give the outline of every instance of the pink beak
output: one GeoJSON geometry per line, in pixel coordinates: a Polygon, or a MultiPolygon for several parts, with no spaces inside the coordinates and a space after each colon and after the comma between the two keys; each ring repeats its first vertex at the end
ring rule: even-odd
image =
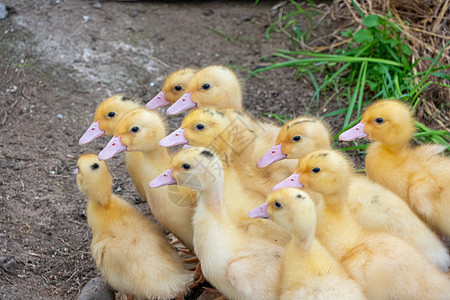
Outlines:
{"type": "Polygon", "coordinates": [[[358,138],[363,138],[369,135],[364,131],[364,129],[365,123],[358,123],[358,124],[344,132],[340,134],[339,139],[339,140],[346,141],[351,141],[358,138]]]}
{"type": "Polygon", "coordinates": [[[120,136],[116,137],[113,137],[105,147],[99,154],[98,156],[99,160],[104,160],[112,158],[113,156],[126,150],[128,146],[125,146],[121,143],[120,136]]]}
{"type": "Polygon", "coordinates": [[[265,203],[250,211],[248,215],[251,218],[269,218],[269,216],[267,212],[267,208],[268,204],[266,203],[265,203]]]}
{"type": "Polygon", "coordinates": [[[83,135],[79,140],[79,143],[80,145],[89,143],[90,142],[99,137],[103,136],[105,132],[99,128],[99,122],[97,121],[98,122],[93,122],[83,135]]]}
{"type": "Polygon", "coordinates": [[[185,93],[184,95],[180,97],[177,101],[168,108],[166,112],[169,115],[174,115],[182,112],[196,106],[197,104],[193,101],[191,97],[191,93],[185,93]]]}
{"type": "Polygon", "coordinates": [[[278,190],[278,189],[291,187],[296,188],[301,188],[305,187],[300,183],[299,179],[300,173],[293,173],[291,176],[274,186],[272,189],[274,191],[278,190]]]}
{"type": "Polygon", "coordinates": [[[279,144],[274,146],[267,151],[262,158],[260,158],[256,164],[257,168],[262,168],[268,166],[273,163],[280,160],[284,159],[287,155],[282,152],[282,145],[281,143],[279,144]]]}
{"type": "Polygon", "coordinates": [[[164,172],[150,182],[149,185],[152,188],[162,187],[163,186],[177,184],[176,180],[173,177],[173,169],[169,168],[164,172]]]}
{"type": "Polygon", "coordinates": [[[194,146],[188,145],[187,144],[182,147],[183,150],[188,149],[193,147],[194,146]]]}
{"type": "Polygon", "coordinates": [[[170,103],[165,97],[165,92],[162,91],[160,92],[146,104],[146,108],[150,109],[154,109],[165,106],[170,104],[170,103]]]}
{"type": "Polygon", "coordinates": [[[164,138],[160,140],[159,145],[165,147],[170,147],[189,143],[189,142],[184,135],[184,128],[183,130],[181,127],[164,138]]]}

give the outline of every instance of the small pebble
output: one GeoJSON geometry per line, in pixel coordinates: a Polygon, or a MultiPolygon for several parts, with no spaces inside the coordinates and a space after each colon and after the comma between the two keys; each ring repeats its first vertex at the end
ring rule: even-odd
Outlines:
{"type": "Polygon", "coordinates": [[[0,20],[5,19],[7,17],[8,13],[8,12],[4,3],[0,2],[0,20]]]}
{"type": "Polygon", "coordinates": [[[90,280],[83,288],[80,294],[76,300],[111,300],[115,299],[115,295],[113,290],[109,286],[102,278],[97,277],[90,280]]]}
{"type": "Polygon", "coordinates": [[[156,85],[155,84],[154,82],[150,82],[150,86],[152,87],[156,85]]]}
{"type": "Polygon", "coordinates": [[[92,4],[93,8],[100,9],[102,8],[102,4],[99,2],[97,1],[92,4]]]}
{"type": "Polygon", "coordinates": [[[91,18],[89,16],[83,16],[83,22],[85,23],[91,18]]]}
{"type": "Polygon", "coordinates": [[[57,118],[59,119],[63,119],[63,115],[61,114],[57,114],[57,118]]]}

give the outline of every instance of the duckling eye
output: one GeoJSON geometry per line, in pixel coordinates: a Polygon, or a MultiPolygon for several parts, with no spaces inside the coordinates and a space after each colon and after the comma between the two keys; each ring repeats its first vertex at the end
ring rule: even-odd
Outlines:
{"type": "Polygon", "coordinates": [[[186,163],[182,165],[182,168],[186,170],[188,170],[192,167],[188,164],[186,163]]]}
{"type": "Polygon", "coordinates": [[[210,88],[210,84],[207,83],[203,85],[202,88],[202,89],[207,90],[210,88]]]}
{"type": "Polygon", "coordinates": [[[384,123],[384,119],[382,118],[376,118],[375,121],[375,123],[380,124],[384,123]]]}
{"type": "Polygon", "coordinates": [[[297,142],[301,140],[301,136],[297,136],[293,137],[292,141],[297,142]]]}
{"type": "Polygon", "coordinates": [[[202,124],[197,124],[195,127],[196,130],[201,131],[205,129],[205,126],[202,124]]]}
{"type": "Polygon", "coordinates": [[[135,127],[131,128],[130,132],[133,133],[137,133],[139,131],[139,127],[137,126],[133,126],[135,127]]]}
{"type": "Polygon", "coordinates": [[[277,208],[282,208],[282,204],[279,202],[277,201],[274,203],[277,208]]]}
{"type": "Polygon", "coordinates": [[[318,173],[322,170],[320,168],[316,167],[317,168],[313,168],[311,171],[311,172],[316,173],[318,173]]]}
{"type": "Polygon", "coordinates": [[[183,88],[179,85],[178,85],[174,87],[174,90],[177,91],[181,91],[182,89],[183,88]]]}
{"type": "Polygon", "coordinates": [[[90,166],[92,170],[98,169],[99,168],[99,164],[95,163],[90,166]]]}
{"type": "Polygon", "coordinates": [[[112,118],[117,114],[114,112],[110,112],[107,114],[107,118],[112,118]]]}

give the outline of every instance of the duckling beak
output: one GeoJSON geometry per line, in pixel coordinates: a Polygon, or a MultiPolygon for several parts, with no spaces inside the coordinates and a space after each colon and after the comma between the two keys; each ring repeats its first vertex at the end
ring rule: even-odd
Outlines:
{"type": "Polygon", "coordinates": [[[274,146],[267,151],[262,158],[260,158],[256,164],[257,168],[262,168],[267,166],[277,161],[284,159],[287,155],[282,152],[282,143],[279,144],[274,146]]]}
{"type": "Polygon", "coordinates": [[[90,142],[99,137],[103,136],[105,132],[99,128],[99,122],[97,121],[98,122],[93,122],[83,135],[79,140],[79,143],[80,145],[89,143],[90,142]]]}
{"type": "Polygon", "coordinates": [[[363,138],[369,135],[364,131],[365,123],[358,123],[358,124],[348,130],[344,132],[339,135],[339,140],[344,141],[351,141],[358,138],[363,138]]]}
{"type": "Polygon", "coordinates": [[[250,211],[248,215],[251,218],[270,218],[267,212],[267,208],[268,204],[266,203],[265,203],[250,211]]]}
{"type": "Polygon", "coordinates": [[[279,183],[272,188],[273,191],[275,191],[281,188],[285,188],[292,187],[297,188],[301,188],[305,187],[300,182],[300,177],[299,179],[300,173],[293,173],[291,176],[279,183]]]}
{"type": "Polygon", "coordinates": [[[197,104],[193,101],[191,97],[191,93],[185,93],[184,95],[180,97],[177,101],[168,108],[166,112],[169,115],[174,115],[182,112],[196,106],[197,104]]]}
{"type": "Polygon", "coordinates": [[[189,145],[187,145],[187,144],[182,147],[183,150],[191,148],[193,148],[193,146],[189,145]]]}
{"type": "Polygon", "coordinates": [[[163,186],[177,184],[177,182],[173,177],[173,169],[169,168],[164,172],[150,182],[149,185],[152,188],[162,187],[163,186]]]}
{"type": "Polygon", "coordinates": [[[189,140],[185,137],[184,133],[184,129],[182,129],[181,127],[164,138],[160,140],[159,145],[165,147],[170,147],[178,145],[181,145],[189,143],[189,140]]]}
{"type": "Polygon", "coordinates": [[[117,137],[113,137],[101,152],[99,153],[98,158],[100,160],[104,160],[112,158],[113,156],[126,150],[127,148],[128,147],[122,144],[120,139],[120,135],[117,137]]]}
{"type": "Polygon", "coordinates": [[[165,97],[165,92],[162,91],[160,92],[146,104],[146,108],[150,109],[154,109],[165,106],[170,104],[170,103],[165,97]]]}

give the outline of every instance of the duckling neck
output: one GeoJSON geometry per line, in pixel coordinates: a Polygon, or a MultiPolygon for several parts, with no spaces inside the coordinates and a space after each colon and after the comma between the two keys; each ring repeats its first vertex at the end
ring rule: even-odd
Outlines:
{"type": "Polygon", "coordinates": [[[165,162],[170,161],[170,155],[167,148],[158,145],[158,146],[155,147],[151,149],[144,151],[143,152],[143,153],[147,160],[148,159],[152,161],[160,161],[165,162]]]}
{"type": "Polygon", "coordinates": [[[314,239],[314,234],[312,234],[306,230],[302,230],[301,232],[295,232],[293,235],[291,243],[294,243],[297,248],[302,251],[307,251],[311,249],[312,243],[314,239]]]}
{"type": "Polygon", "coordinates": [[[105,207],[109,205],[111,201],[112,194],[111,187],[105,188],[107,187],[102,187],[102,185],[99,181],[98,183],[92,185],[92,189],[91,187],[86,193],[88,196],[88,206],[90,203],[96,205],[105,207]]]}
{"type": "MultiPolygon", "coordinates": [[[[202,202],[208,210],[216,215],[218,214],[223,216],[226,212],[223,203],[223,178],[222,180],[222,184],[221,184],[217,182],[212,186],[205,190],[201,191],[201,200],[202,202]]],[[[219,181],[221,180],[216,180],[219,181]]]]}

